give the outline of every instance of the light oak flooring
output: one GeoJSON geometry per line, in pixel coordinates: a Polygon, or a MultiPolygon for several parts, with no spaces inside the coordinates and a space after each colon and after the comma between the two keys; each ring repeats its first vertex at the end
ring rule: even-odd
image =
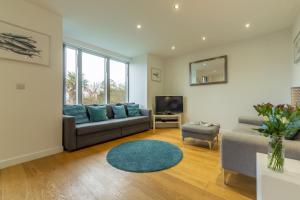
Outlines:
{"type": "Polygon", "coordinates": [[[207,148],[207,145],[195,140],[187,140],[183,143],[178,129],[160,129],[155,132],[149,131],[113,141],[94,146],[73,152],[65,152],[0,170],[0,200],[36,200],[45,199],[49,200],[62,199],[91,200],[89,199],[110,200],[179,200],[187,200],[191,199],[200,200],[238,200],[255,199],[255,180],[251,178],[240,175],[232,175],[229,186],[223,184],[223,180],[222,171],[220,167],[220,155],[218,145],[212,151],[207,148]],[[174,167],[164,171],[142,174],[125,172],[114,168],[106,162],[106,155],[109,149],[124,142],[139,139],[156,139],[166,141],[178,145],[183,152],[184,158],[179,164],[174,167]]]}

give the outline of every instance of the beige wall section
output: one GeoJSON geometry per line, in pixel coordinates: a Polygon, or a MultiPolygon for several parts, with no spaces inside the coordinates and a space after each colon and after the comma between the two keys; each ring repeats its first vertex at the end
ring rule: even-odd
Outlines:
{"type": "Polygon", "coordinates": [[[159,57],[154,55],[148,54],[138,56],[134,57],[131,60],[129,71],[129,101],[132,102],[139,103],[142,108],[146,108],[154,110],[154,104],[155,96],[164,95],[164,71],[163,60],[159,57]],[[151,76],[151,72],[152,68],[156,68],[161,70],[161,81],[159,82],[152,80],[151,76]]]}
{"type": "MultiPolygon", "coordinates": [[[[295,87],[299,87],[300,85],[300,63],[296,64],[292,63],[293,69],[293,73],[292,71],[293,77],[292,76],[293,83],[291,84],[295,87]]],[[[298,17],[296,20],[295,20],[292,31],[292,41],[294,42],[295,39],[297,35],[300,31],[300,13],[298,17]]]]}
{"type": "Polygon", "coordinates": [[[141,109],[142,108],[147,108],[147,77],[146,79],[148,71],[147,68],[147,55],[141,55],[135,57],[131,59],[131,62],[129,68],[129,102],[134,102],[140,104],[141,109]]]}
{"type": "Polygon", "coordinates": [[[185,112],[186,120],[191,121],[199,121],[201,120],[221,123],[222,129],[232,129],[237,123],[238,117],[242,115],[256,115],[252,107],[255,104],[264,102],[281,103],[290,103],[291,69],[291,42],[290,38],[291,33],[288,29],[280,32],[257,38],[219,47],[199,51],[189,55],[167,60],[165,64],[165,95],[183,95],[185,98],[185,112]],[[228,55],[228,84],[200,86],[189,86],[189,62],[222,55],[228,55]]]}
{"type": "Polygon", "coordinates": [[[90,50],[93,52],[95,52],[101,55],[108,56],[112,58],[113,59],[115,59],[126,62],[130,62],[131,60],[131,58],[111,51],[100,47],[95,45],[96,44],[91,44],[75,39],[70,37],[64,36],[63,40],[64,42],[64,43],[78,47],[85,49],[90,50]]]}
{"type": "Polygon", "coordinates": [[[0,104],[0,168],[62,151],[62,51],[62,18],[23,0],[0,0],[0,5],[5,5],[0,7],[0,19],[33,30],[51,35],[51,66],[49,67],[26,63],[0,59],[0,91],[1,95],[0,104]],[[16,83],[25,84],[25,90],[16,90],[16,83]]]}
{"type": "Polygon", "coordinates": [[[150,54],[147,56],[148,58],[147,64],[148,68],[148,95],[147,99],[148,103],[148,108],[154,110],[155,108],[155,96],[164,95],[164,65],[163,61],[160,57],[153,55],[150,54]],[[151,73],[152,68],[156,68],[161,70],[161,80],[160,82],[154,81],[152,80],[151,73]]]}

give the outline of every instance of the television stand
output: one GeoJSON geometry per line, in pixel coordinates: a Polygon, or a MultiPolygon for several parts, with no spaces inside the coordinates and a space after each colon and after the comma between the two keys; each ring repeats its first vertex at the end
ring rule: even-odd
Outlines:
{"type": "Polygon", "coordinates": [[[169,124],[167,125],[173,124],[177,126],[175,127],[181,128],[181,114],[177,114],[171,113],[173,114],[154,114],[153,117],[153,130],[155,130],[157,125],[159,124],[163,125],[164,124],[169,124]]]}
{"type": "Polygon", "coordinates": [[[170,112],[166,112],[164,113],[160,113],[156,115],[174,115],[174,113],[170,112]]]}

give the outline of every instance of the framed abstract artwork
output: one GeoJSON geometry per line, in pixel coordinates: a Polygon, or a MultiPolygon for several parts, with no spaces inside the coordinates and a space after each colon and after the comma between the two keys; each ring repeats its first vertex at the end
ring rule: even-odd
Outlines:
{"type": "Polygon", "coordinates": [[[161,80],[161,70],[157,68],[152,68],[151,71],[151,76],[153,81],[155,81],[160,82],[161,80]]]}
{"type": "Polygon", "coordinates": [[[300,62],[300,30],[296,37],[294,41],[294,63],[296,64],[300,62]]]}
{"type": "Polygon", "coordinates": [[[46,66],[50,66],[50,36],[43,33],[41,33],[19,26],[0,20],[0,58],[25,62],[33,63],[46,66]]]}

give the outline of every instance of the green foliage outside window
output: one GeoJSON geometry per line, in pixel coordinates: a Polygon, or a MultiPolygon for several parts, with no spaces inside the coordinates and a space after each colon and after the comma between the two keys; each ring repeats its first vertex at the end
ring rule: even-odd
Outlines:
{"type": "MultiPolygon", "coordinates": [[[[105,82],[103,81],[99,83],[100,82],[94,82],[90,83],[87,79],[84,78],[84,73],[82,76],[82,103],[85,104],[103,104],[105,101],[105,82]]],[[[110,103],[121,103],[126,101],[125,96],[126,98],[126,88],[124,84],[119,84],[114,81],[111,78],[110,83],[110,103]]],[[[65,82],[66,86],[66,92],[67,96],[66,101],[67,104],[76,104],[76,73],[72,72],[68,72],[65,82]]]]}

